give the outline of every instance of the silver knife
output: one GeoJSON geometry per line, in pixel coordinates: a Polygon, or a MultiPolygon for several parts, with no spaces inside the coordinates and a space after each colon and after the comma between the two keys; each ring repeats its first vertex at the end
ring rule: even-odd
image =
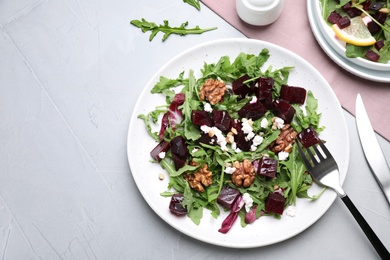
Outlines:
{"type": "Polygon", "coordinates": [[[389,204],[390,204],[390,169],[388,164],[376,137],[363,103],[361,96],[358,93],[356,100],[356,122],[359,135],[365,156],[371,169],[389,204]]]}

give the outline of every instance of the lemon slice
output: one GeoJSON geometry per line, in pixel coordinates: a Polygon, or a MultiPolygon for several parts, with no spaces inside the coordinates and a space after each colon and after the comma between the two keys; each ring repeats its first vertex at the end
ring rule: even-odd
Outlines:
{"type": "Polygon", "coordinates": [[[347,43],[352,44],[356,46],[369,46],[375,44],[376,40],[375,39],[371,34],[369,30],[368,30],[361,17],[355,17],[351,19],[351,25],[343,29],[340,29],[337,24],[332,25],[332,28],[336,35],[339,39],[344,41],[347,43]]]}

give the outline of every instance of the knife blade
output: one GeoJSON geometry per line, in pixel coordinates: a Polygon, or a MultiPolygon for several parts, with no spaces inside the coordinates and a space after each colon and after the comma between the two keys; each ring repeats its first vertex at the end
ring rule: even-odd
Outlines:
{"type": "Polygon", "coordinates": [[[356,100],[356,123],[362,147],[366,158],[373,174],[384,194],[389,204],[390,204],[390,169],[382,150],[376,137],[367,113],[362,99],[360,94],[358,94],[356,100]]]}

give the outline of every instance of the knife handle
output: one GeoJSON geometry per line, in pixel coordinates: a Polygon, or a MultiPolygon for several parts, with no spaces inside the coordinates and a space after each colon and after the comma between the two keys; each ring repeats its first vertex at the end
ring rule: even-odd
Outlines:
{"type": "Polygon", "coordinates": [[[374,232],[361,214],[346,194],[345,196],[341,198],[350,211],[369,240],[377,252],[381,259],[390,259],[390,254],[389,252],[374,232]]]}

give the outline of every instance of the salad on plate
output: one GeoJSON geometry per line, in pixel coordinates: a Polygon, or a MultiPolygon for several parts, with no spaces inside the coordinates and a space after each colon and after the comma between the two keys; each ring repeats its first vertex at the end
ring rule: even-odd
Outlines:
{"type": "Polygon", "coordinates": [[[390,0],[383,1],[361,0],[320,0],[322,11],[322,17],[334,31],[336,38],[345,44],[345,55],[349,58],[362,58],[377,63],[386,64],[390,64],[390,21],[389,17],[390,9],[390,0]]]}
{"type": "Polygon", "coordinates": [[[214,218],[220,217],[222,211],[229,212],[218,231],[226,234],[239,217],[242,227],[252,223],[263,216],[272,216],[279,218],[286,209],[292,214],[297,198],[316,200],[324,190],[315,195],[308,195],[312,180],[299,156],[296,146],[298,141],[307,148],[319,142],[319,134],[326,128],[320,125],[321,114],[317,112],[318,102],[313,93],[299,86],[288,86],[289,73],[294,67],[284,67],[277,69],[270,66],[263,71],[262,67],[271,55],[265,47],[258,55],[241,52],[233,61],[229,56],[223,56],[215,63],[204,63],[198,78],[193,70],[183,71],[175,78],[161,77],[151,90],[152,94],[165,96],[165,102],[152,111],[137,116],[144,121],[148,133],[157,143],[150,153],[153,163],[159,163],[166,173],[159,176],[162,180],[167,173],[169,180],[167,189],[159,192],[161,196],[167,197],[167,208],[178,217],[187,216],[196,224],[200,223],[205,209],[209,210],[214,218]]]}

